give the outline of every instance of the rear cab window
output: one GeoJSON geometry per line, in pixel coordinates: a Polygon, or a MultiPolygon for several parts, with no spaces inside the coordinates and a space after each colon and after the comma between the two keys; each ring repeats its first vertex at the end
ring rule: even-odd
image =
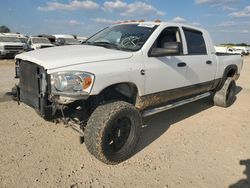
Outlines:
{"type": "Polygon", "coordinates": [[[188,54],[191,55],[207,55],[207,51],[206,44],[203,35],[204,34],[200,31],[196,30],[187,28],[183,28],[183,31],[186,39],[188,54]]]}

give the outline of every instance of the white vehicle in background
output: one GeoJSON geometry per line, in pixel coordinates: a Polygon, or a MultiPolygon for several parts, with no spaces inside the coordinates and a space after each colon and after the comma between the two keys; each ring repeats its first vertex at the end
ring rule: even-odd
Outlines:
{"type": "Polygon", "coordinates": [[[85,42],[86,41],[88,37],[77,36],[77,40],[81,43],[85,42]]]}
{"type": "Polygon", "coordinates": [[[54,43],[58,46],[67,45],[80,45],[81,43],[81,42],[74,38],[58,38],[57,40],[56,38],[56,43],[54,43]]]}
{"type": "Polygon", "coordinates": [[[53,35],[56,39],[55,38],[55,43],[57,46],[68,45],[78,45],[82,43],[80,42],[76,39],[75,38],[73,35],[59,34],[55,35],[53,35]]]}
{"type": "Polygon", "coordinates": [[[249,47],[241,46],[234,46],[234,49],[239,53],[241,53],[241,55],[249,55],[249,47]]]}
{"type": "Polygon", "coordinates": [[[24,50],[27,51],[28,51],[28,44],[27,46],[28,37],[23,34],[17,33],[3,33],[4,35],[8,37],[12,37],[20,39],[20,40],[24,45],[24,50]]]}
{"type": "Polygon", "coordinates": [[[20,39],[20,38],[3,33],[0,33],[0,58],[5,57],[12,57],[12,58],[17,54],[24,52],[26,46],[20,39]]]}
{"type": "Polygon", "coordinates": [[[28,40],[28,46],[30,50],[35,50],[49,47],[53,47],[54,46],[50,41],[48,38],[42,37],[30,37],[28,40]]]}
{"type": "Polygon", "coordinates": [[[236,51],[233,47],[221,46],[215,46],[215,48],[216,52],[221,53],[237,54],[241,54],[241,52],[236,51]]]}
{"type": "Polygon", "coordinates": [[[63,34],[55,34],[57,35],[53,35],[56,39],[61,38],[70,38],[74,39],[74,36],[73,35],[63,34]]]}
{"type": "Polygon", "coordinates": [[[250,47],[247,47],[247,51],[250,55],[250,47]]]}
{"type": "Polygon", "coordinates": [[[19,33],[2,33],[7,37],[15,37],[20,39],[22,41],[20,42],[27,43],[28,38],[24,35],[19,33]]]}

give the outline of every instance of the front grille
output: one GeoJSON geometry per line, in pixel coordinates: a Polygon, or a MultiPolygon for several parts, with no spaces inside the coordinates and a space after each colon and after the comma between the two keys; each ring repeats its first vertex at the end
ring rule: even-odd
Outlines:
{"type": "Polygon", "coordinates": [[[8,50],[17,50],[15,51],[23,50],[23,46],[7,45],[3,47],[5,48],[3,49],[8,50]]]}
{"type": "Polygon", "coordinates": [[[20,90],[20,101],[21,101],[30,106],[31,106],[40,111],[42,110],[43,103],[46,91],[45,92],[43,88],[47,88],[43,85],[47,83],[45,82],[44,82],[46,75],[44,68],[36,64],[26,61],[21,61],[19,65],[19,84],[18,86],[20,90]]]}

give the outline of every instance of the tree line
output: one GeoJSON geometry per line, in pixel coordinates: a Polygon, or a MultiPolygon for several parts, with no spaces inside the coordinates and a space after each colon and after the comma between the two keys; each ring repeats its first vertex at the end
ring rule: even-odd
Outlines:
{"type": "Polygon", "coordinates": [[[11,32],[9,28],[7,26],[3,25],[1,26],[0,27],[0,33],[10,33],[11,32]]]}
{"type": "Polygon", "coordinates": [[[233,44],[235,43],[224,43],[226,44],[221,44],[219,45],[226,46],[243,46],[250,47],[250,45],[245,43],[233,44]]]}

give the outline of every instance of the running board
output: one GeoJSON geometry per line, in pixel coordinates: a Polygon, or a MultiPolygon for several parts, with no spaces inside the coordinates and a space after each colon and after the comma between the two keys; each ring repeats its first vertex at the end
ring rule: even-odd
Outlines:
{"type": "Polygon", "coordinates": [[[199,95],[196,96],[191,98],[176,102],[175,103],[169,104],[165,106],[152,109],[144,111],[142,114],[143,117],[145,117],[153,115],[157,113],[161,112],[177,107],[188,103],[193,102],[206,97],[210,96],[211,94],[212,93],[209,92],[199,95]]]}

